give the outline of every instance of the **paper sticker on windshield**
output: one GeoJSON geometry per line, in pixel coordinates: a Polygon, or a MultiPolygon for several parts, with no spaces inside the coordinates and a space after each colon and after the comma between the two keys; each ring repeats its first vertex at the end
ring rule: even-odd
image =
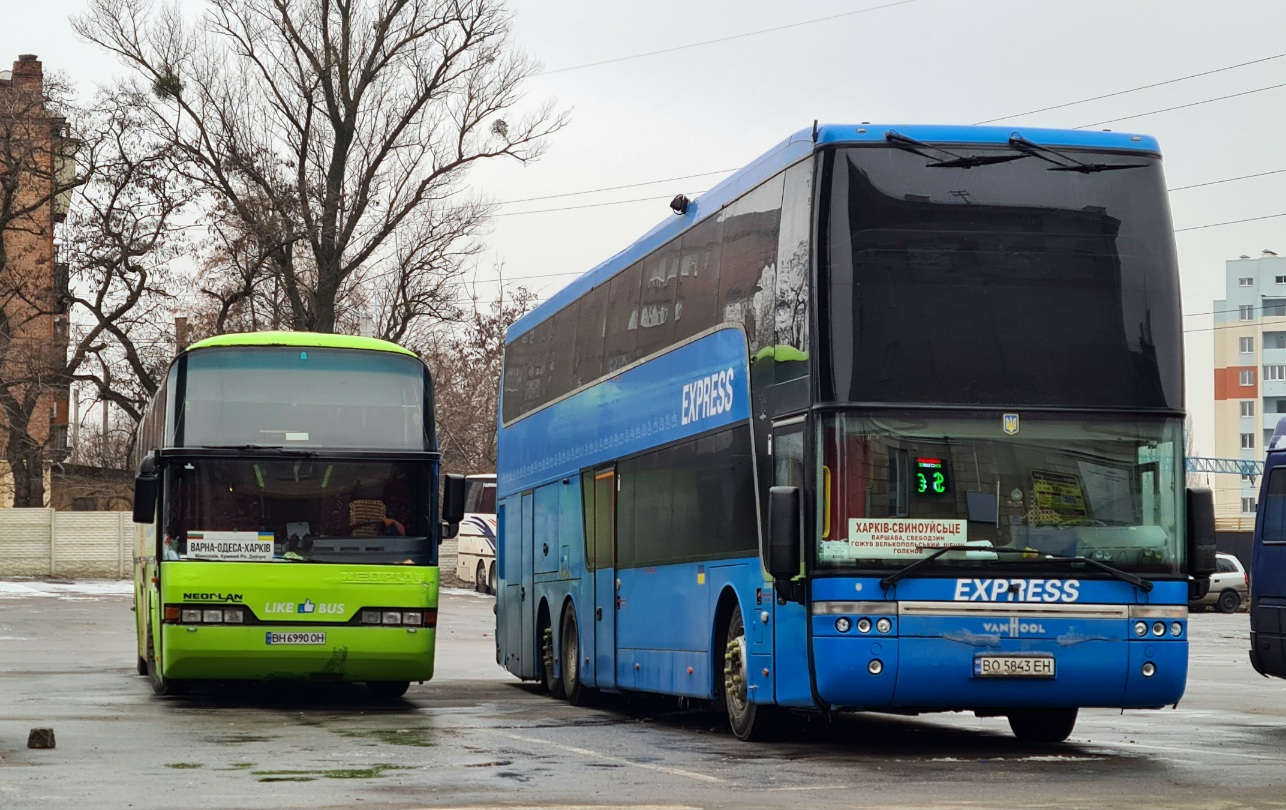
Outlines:
{"type": "Polygon", "coordinates": [[[237,561],[272,561],[274,552],[274,535],[270,533],[239,531],[191,531],[187,533],[186,559],[237,561]]]}
{"type": "Polygon", "coordinates": [[[948,545],[964,544],[967,540],[967,521],[960,519],[885,519],[851,518],[849,522],[849,540],[844,553],[848,559],[876,559],[917,558],[932,550],[948,545]]]}

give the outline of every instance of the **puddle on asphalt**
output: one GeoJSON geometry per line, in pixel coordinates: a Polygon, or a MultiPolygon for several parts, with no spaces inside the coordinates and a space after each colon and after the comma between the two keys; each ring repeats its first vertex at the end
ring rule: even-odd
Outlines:
{"type": "Polygon", "coordinates": [[[256,776],[260,782],[279,782],[290,781],[295,782],[314,781],[319,778],[336,779],[368,779],[382,777],[386,771],[409,769],[410,766],[406,766],[390,764],[377,764],[367,768],[336,769],[313,771],[292,770],[270,771],[251,771],[252,775],[256,776]]]}
{"type": "Polygon", "coordinates": [[[194,763],[181,762],[177,763],[167,763],[165,767],[176,769],[196,769],[205,766],[201,763],[194,763]]]}
{"type": "Polygon", "coordinates": [[[437,744],[433,736],[433,731],[428,728],[399,728],[397,729],[330,729],[334,732],[350,739],[369,739],[379,743],[391,745],[423,747],[431,747],[437,744]]]}

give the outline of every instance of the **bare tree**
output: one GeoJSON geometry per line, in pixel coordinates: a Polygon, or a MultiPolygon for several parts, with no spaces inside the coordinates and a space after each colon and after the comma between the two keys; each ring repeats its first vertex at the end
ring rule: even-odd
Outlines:
{"type": "Polygon", "coordinates": [[[495,471],[497,458],[496,440],[498,399],[503,359],[505,333],[509,326],[534,307],[537,298],[525,288],[520,287],[507,298],[499,298],[484,309],[475,298],[475,307],[462,324],[417,347],[433,371],[439,444],[446,470],[467,474],[495,471]]]}
{"type": "Polygon", "coordinates": [[[362,309],[378,305],[381,335],[406,340],[418,319],[452,313],[458,286],[446,283],[478,249],[472,240],[490,213],[489,205],[466,196],[462,182],[470,165],[495,157],[529,161],[541,155],[543,140],[567,122],[548,102],[516,118],[507,117],[519,102],[519,85],[536,67],[509,47],[510,17],[499,0],[205,0],[205,13],[190,23],[174,5],[156,9],[150,0],[91,0],[88,13],[75,21],[76,32],[118,54],[151,89],[155,97],[148,128],[180,151],[186,173],[218,204],[218,218],[232,261],[209,264],[229,271],[201,289],[219,301],[220,325],[263,295],[286,306],[283,327],[331,332],[362,309]]]}

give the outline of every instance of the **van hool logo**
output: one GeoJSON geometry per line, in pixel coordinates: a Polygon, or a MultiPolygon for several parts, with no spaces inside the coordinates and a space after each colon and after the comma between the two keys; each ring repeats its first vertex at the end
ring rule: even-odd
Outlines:
{"type": "Polygon", "coordinates": [[[984,632],[1013,637],[1017,637],[1021,634],[1029,633],[1044,634],[1045,630],[1043,624],[1035,622],[1020,622],[1017,617],[1011,617],[1007,623],[995,622],[984,622],[984,632]]]}
{"type": "Polygon", "coordinates": [[[243,595],[236,593],[215,593],[191,592],[183,594],[183,600],[190,602],[243,602],[243,595]]]}

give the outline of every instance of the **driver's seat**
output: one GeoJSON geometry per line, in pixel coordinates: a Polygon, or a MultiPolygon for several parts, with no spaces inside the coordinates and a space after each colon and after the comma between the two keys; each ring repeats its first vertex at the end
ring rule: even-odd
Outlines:
{"type": "Polygon", "coordinates": [[[386,515],[386,505],[382,500],[368,499],[354,499],[349,505],[350,519],[351,533],[353,537],[376,537],[386,515]]]}

